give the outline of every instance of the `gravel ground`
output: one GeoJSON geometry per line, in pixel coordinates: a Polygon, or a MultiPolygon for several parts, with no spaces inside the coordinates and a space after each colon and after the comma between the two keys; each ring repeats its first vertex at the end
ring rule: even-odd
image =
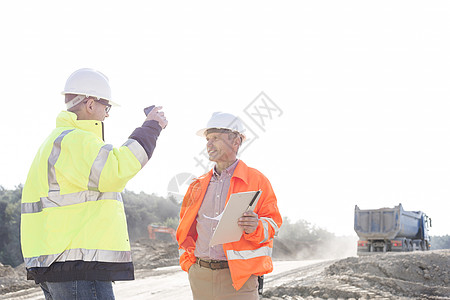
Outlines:
{"type": "Polygon", "coordinates": [[[293,276],[289,282],[265,292],[263,299],[275,300],[282,299],[288,300],[297,299],[450,299],[450,250],[434,250],[436,251],[401,253],[390,253],[359,257],[351,257],[337,261],[322,269],[316,268],[322,272],[316,273],[312,267],[309,274],[299,274],[293,276]]]}
{"type": "MultiPolygon", "coordinates": [[[[285,274],[283,280],[284,284],[280,286],[265,288],[263,299],[277,300],[324,299],[450,299],[450,250],[434,250],[425,252],[391,253],[357,257],[351,257],[315,265],[285,274]]],[[[137,278],[143,278],[149,271],[158,267],[174,265],[178,264],[178,252],[176,244],[151,241],[143,241],[133,244],[133,258],[135,265],[137,278]]],[[[23,265],[14,269],[13,267],[0,265],[0,295],[30,288],[36,287],[33,281],[27,281],[23,265]]]]}

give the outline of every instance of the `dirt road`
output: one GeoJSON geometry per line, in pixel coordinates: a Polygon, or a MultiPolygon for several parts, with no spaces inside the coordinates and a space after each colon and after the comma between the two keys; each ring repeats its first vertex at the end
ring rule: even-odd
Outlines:
{"type": "MultiPolygon", "coordinates": [[[[275,260],[274,272],[265,276],[264,293],[262,299],[269,300],[336,299],[386,299],[397,300],[422,299],[437,300],[450,299],[450,250],[435,250],[398,253],[383,253],[360,257],[351,256],[343,259],[329,260],[299,260],[293,261],[275,260]]],[[[177,265],[177,249],[175,245],[171,251],[152,250],[144,247],[141,252],[136,247],[136,281],[114,283],[114,288],[117,299],[175,299],[192,299],[187,276],[177,265]]],[[[25,275],[23,266],[15,269],[0,265],[0,300],[7,299],[43,299],[43,295],[33,282],[24,280],[25,275]]]]}
{"type": "MultiPolygon", "coordinates": [[[[163,299],[172,300],[187,300],[192,299],[187,274],[180,270],[180,266],[171,266],[148,271],[140,270],[136,272],[137,279],[133,281],[125,281],[114,283],[114,290],[116,299],[137,300],[147,299],[150,300],[159,300],[163,299]]],[[[291,281],[294,277],[297,279],[300,273],[307,274],[319,273],[332,262],[327,262],[315,260],[310,261],[278,261],[274,263],[274,272],[265,276],[265,288],[270,289],[287,282],[291,281]]],[[[4,295],[0,295],[0,299],[44,300],[42,292],[37,288],[33,288],[4,295]]]]}

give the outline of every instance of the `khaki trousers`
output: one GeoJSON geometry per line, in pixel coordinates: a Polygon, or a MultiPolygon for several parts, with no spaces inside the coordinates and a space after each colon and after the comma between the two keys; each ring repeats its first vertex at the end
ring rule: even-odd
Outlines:
{"type": "Polygon", "coordinates": [[[242,287],[237,292],[233,287],[229,268],[214,270],[200,266],[197,264],[193,264],[189,270],[189,280],[194,300],[259,300],[258,289],[258,283],[257,276],[252,275],[242,287]]]}

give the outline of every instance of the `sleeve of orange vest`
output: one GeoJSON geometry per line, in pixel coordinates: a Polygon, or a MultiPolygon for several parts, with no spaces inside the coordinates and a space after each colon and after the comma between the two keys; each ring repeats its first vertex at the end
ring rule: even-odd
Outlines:
{"type": "Polygon", "coordinates": [[[182,242],[180,239],[179,231],[177,229],[177,240],[179,244],[179,262],[182,269],[187,272],[192,264],[196,262],[196,258],[194,254],[196,242],[195,241],[197,237],[196,230],[196,221],[191,226],[190,230],[186,233],[188,234],[182,242]]]}
{"type": "Polygon", "coordinates": [[[184,242],[180,245],[179,252],[179,262],[181,267],[184,271],[188,272],[189,268],[192,264],[196,262],[196,258],[194,254],[195,248],[195,242],[191,236],[188,236],[184,242]]]}
{"type": "Polygon", "coordinates": [[[180,223],[177,229],[176,236],[179,246],[179,262],[182,269],[187,272],[192,264],[196,262],[196,259],[194,254],[196,242],[197,235],[196,230],[196,224],[195,219],[190,226],[189,231],[187,228],[189,221],[186,221],[185,217],[186,213],[190,206],[190,197],[192,189],[192,184],[191,184],[183,200],[182,206],[180,210],[180,223]]]}
{"type": "Polygon", "coordinates": [[[254,242],[258,244],[262,244],[270,241],[277,235],[282,223],[282,218],[279,212],[277,205],[277,200],[271,185],[269,181],[265,178],[261,185],[260,189],[263,191],[256,207],[255,212],[258,216],[258,220],[259,218],[257,229],[253,232],[249,234],[245,233],[243,237],[249,241],[254,242]]]}

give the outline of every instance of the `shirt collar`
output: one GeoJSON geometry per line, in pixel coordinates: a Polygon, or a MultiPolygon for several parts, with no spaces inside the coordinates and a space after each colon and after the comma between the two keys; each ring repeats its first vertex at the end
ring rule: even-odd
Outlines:
{"type": "Polygon", "coordinates": [[[239,162],[239,159],[236,159],[236,161],[223,171],[222,172],[221,174],[218,174],[216,170],[216,165],[213,169],[213,175],[216,177],[220,177],[220,176],[225,174],[231,177],[233,174],[236,167],[239,162]]]}

